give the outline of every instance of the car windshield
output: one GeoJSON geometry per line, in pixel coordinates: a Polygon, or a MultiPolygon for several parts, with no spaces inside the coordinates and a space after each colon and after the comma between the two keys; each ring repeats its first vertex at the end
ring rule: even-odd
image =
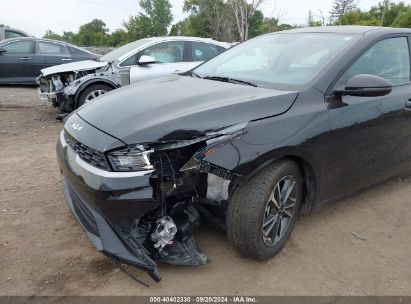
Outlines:
{"type": "Polygon", "coordinates": [[[151,39],[142,39],[130,43],[123,46],[108,53],[100,58],[99,61],[111,62],[116,61],[117,61],[123,56],[137,48],[138,48],[147,43],[151,41],[151,39]]]}
{"type": "Polygon", "coordinates": [[[224,81],[240,82],[282,90],[297,90],[304,86],[319,73],[320,69],[338,52],[352,43],[358,36],[350,34],[322,33],[277,33],[279,34],[264,35],[250,40],[230,49],[195,69],[193,73],[200,77],[224,81]]]}

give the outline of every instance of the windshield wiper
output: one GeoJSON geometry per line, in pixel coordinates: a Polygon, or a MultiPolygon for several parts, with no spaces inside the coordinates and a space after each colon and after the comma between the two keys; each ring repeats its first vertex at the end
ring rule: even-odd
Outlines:
{"type": "Polygon", "coordinates": [[[206,76],[202,78],[205,79],[218,81],[221,81],[230,83],[234,83],[246,85],[255,87],[259,87],[256,84],[249,82],[241,80],[228,77],[214,76],[206,76]]]}
{"type": "Polygon", "coordinates": [[[198,75],[198,74],[191,70],[189,70],[189,71],[178,74],[183,76],[187,76],[186,75],[193,77],[193,76],[198,78],[202,78],[202,77],[198,75]]]}

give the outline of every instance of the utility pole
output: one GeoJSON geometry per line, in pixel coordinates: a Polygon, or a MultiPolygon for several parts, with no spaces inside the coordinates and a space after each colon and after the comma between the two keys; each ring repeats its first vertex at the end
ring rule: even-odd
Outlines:
{"type": "Polygon", "coordinates": [[[322,18],[322,26],[325,26],[325,18],[321,9],[319,9],[321,20],[322,18]]]}

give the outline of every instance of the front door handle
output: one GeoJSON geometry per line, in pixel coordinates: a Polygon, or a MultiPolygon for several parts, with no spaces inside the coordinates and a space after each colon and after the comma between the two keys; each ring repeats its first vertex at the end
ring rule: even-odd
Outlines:
{"type": "Polygon", "coordinates": [[[405,107],[404,105],[405,110],[410,111],[411,111],[411,98],[405,103],[405,107]]]}
{"type": "Polygon", "coordinates": [[[62,58],[62,61],[70,61],[73,59],[69,58],[62,58]]]}
{"type": "Polygon", "coordinates": [[[30,60],[33,58],[29,57],[22,57],[21,60],[30,60]]]}

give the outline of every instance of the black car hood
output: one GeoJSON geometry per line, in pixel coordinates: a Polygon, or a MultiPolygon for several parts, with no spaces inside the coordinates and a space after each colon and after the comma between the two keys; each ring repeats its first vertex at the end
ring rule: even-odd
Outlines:
{"type": "Polygon", "coordinates": [[[286,112],[290,108],[299,92],[287,92],[210,80],[175,75],[147,81],[128,86],[103,95],[94,102],[78,110],[77,114],[88,123],[128,144],[145,143],[182,139],[189,139],[213,130],[239,123],[276,115],[286,112]]]}

